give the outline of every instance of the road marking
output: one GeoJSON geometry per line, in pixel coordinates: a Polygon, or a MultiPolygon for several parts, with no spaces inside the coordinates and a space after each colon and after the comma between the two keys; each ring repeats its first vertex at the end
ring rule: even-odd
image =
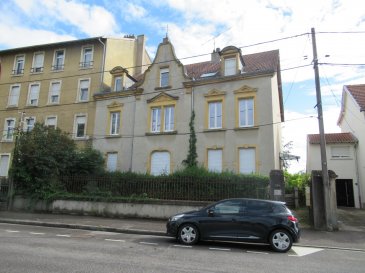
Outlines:
{"type": "Polygon", "coordinates": [[[158,243],[142,242],[138,242],[141,244],[150,245],[158,245],[158,243]]]}
{"type": "Polygon", "coordinates": [[[125,240],[113,239],[105,239],[105,241],[119,242],[125,242],[125,240]]]}
{"type": "Polygon", "coordinates": [[[19,231],[15,230],[5,230],[6,232],[11,233],[19,233],[19,231]]]}
{"type": "Polygon", "coordinates": [[[324,250],[320,248],[303,247],[295,246],[293,246],[290,251],[292,253],[294,252],[294,254],[287,255],[289,256],[296,257],[301,257],[303,256],[312,254],[324,250]]]}
{"type": "Polygon", "coordinates": [[[173,245],[174,247],[187,248],[192,248],[192,246],[180,245],[173,245]]]}
{"type": "Polygon", "coordinates": [[[221,248],[208,248],[211,250],[224,251],[231,251],[231,249],[221,248]]]}
{"type": "Polygon", "coordinates": [[[31,232],[30,233],[30,234],[35,235],[45,235],[45,233],[31,232]]]}
{"type": "Polygon", "coordinates": [[[58,234],[55,236],[60,237],[67,237],[68,238],[72,236],[70,235],[62,234],[58,234]]]}
{"type": "Polygon", "coordinates": [[[264,254],[268,255],[270,253],[265,252],[253,251],[246,251],[247,253],[260,254],[264,254]]]}

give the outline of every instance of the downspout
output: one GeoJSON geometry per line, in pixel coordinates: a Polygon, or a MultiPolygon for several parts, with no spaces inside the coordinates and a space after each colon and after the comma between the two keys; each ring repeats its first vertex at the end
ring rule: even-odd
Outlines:
{"type": "Polygon", "coordinates": [[[358,188],[358,192],[359,206],[361,210],[362,208],[361,191],[359,175],[359,171],[358,158],[358,151],[357,146],[358,148],[358,143],[355,143],[354,147],[355,151],[355,158],[356,174],[356,183],[358,188]]]}
{"type": "Polygon", "coordinates": [[[103,90],[103,83],[104,75],[105,63],[106,47],[105,43],[101,41],[101,40],[100,36],[98,39],[99,41],[103,46],[103,52],[102,61],[100,77],[100,88],[99,92],[102,92],[103,90]]]}
{"type": "Polygon", "coordinates": [[[135,94],[134,99],[134,107],[133,111],[132,128],[132,136],[131,147],[130,162],[129,171],[132,172],[133,168],[133,161],[134,145],[135,127],[135,121],[136,111],[136,107],[137,99],[135,94]]]}

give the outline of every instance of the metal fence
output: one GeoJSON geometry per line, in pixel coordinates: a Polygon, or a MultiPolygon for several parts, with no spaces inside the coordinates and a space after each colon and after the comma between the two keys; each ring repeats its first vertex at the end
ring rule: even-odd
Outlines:
{"type": "Polygon", "coordinates": [[[6,201],[8,196],[9,185],[8,180],[7,178],[1,177],[0,180],[0,202],[6,201]]]}
{"type": "Polygon", "coordinates": [[[139,177],[131,179],[125,179],[118,177],[74,176],[64,176],[60,178],[61,187],[68,193],[95,196],[128,197],[132,196],[165,200],[180,200],[203,201],[213,201],[228,198],[242,197],[268,199],[269,197],[268,191],[269,181],[252,178],[232,179],[210,178],[199,179],[195,177],[173,177],[165,176],[148,178],[143,178],[139,177]]]}

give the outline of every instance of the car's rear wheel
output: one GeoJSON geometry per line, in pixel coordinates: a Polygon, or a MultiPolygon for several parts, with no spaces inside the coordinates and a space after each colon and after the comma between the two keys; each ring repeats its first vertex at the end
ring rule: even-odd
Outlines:
{"type": "Polygon", "coordinates": [[[272,232],[270,236],[269,241],[270,244],[272,249],[277,252],[286,252],[291,249],[293,241],[292,237],[289,233],[289,232],[283,229],[279,229],[272,232]]]}
{"type": "Polygon", "coordinates": [[[196,226],[192,224],[185,224],[181,226],[178,233],[178,239],[182,244],[191,245],[192,245],[198,242],[199,238],[199,232],[196,226]]]}

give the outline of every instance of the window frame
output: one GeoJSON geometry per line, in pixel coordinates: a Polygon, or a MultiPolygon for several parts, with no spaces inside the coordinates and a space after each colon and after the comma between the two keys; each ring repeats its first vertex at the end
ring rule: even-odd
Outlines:
{"type": "Polygon", "coordinates": [[[39,82],[34,82],[29,84],[28,93],[27,102],[27,106],[31,106],[35,107],[38,106],[39,102],[39,98],[41,86],[41,83],[39,82]],[[31,98],[32,94],[32,86],[38,86],[37,90],[36,98],[31,98]],[[32,100],[36,100],[36,104],[35,102],[33,105],[32,100]]]}
{"type": "Polygon", "coordinates": [[[159,75],[159,87],[164,88],[170,86],[170,72],[169,67],[163,67],[165,68],[160,68],[159,75]],[[167,74],[167,78],[163,76],[167,74]],[[167,81],[166,83],[164,82],[167,81]]]}
{"type": "Polygon", "coordinates": [[[0,172],[0,177],[8,177],[10,166],[11,160],[11,154],[9,153],[0,153],[0,171],[2,167],[1,165],[2,161],[2,159],[4,156],[8,157],[7,167],[5,171],[6,173],[6,175],[2,176],[0,172]]]}
{"type": "Polygon", "coordinates": [[[121,111],[119,110],[115,110],[110,112],[109,116],[110,114],[109,133],[111,135],[120,135],[121,116],[121,111]],[[117,115],[117,119],[114,120],[113,117],[115,115],[117,115]]]}
{"type": "Polygon", "coordinates": [[[216,100],[218,101],[209,101],[208,104],[208,129],[214,130],[215,129],[222,129],[223,127],[223,102],[220,100],[216,100]],[[211,112],[211,106],[215,105],[213,106],[215,106],[213,110],[214,110],[213,121],[213,125],[212,127],[211,120],[212,119],[211,112]],[[218,105],[220,105],[220,124],[218,124],[219,118],[218,120],[219,116],[218,105]]]}
{"type": "Polygon", "coordinates": [[[239,128],[253,127],[255,124],[255,97],[251,96],[246,96],[248,97],[242,97],[238,98],[238,122],[239,128]],[[249,110],[251,109],[247,109],[247,102],[250,102],[248,101],[252,101],[252,120],[250,119],[249,110]],[[245,112],[241,110],[241,102],[245,102],[246,111],[245,112]],[[242,118],[241,115],[242,112],[244,112],[246,123],[244,124],[241,118],[242,118]]]}
{"type": "Polygon", "coordinates": [[[76,114],[74,118],[74,129],[73,133],[74,139],[86,139],[87,137],[87,133],[86,135],[87,129],[87,114],[85,113],[78,113],[80,114],[76,114]],[[78,136],[79,128],[79,124],[84,124],[83,133],[83,135],[82,136],[78,136]],[[84,118],[85,120],[85,122],[83,123],[79,123],[77,122],[79,118],[84,118]]]}
{"type": "Polygon", "coordinates": [[[107,171],[112,172],[114,172],[118,170],[118,152],[107,152],[106,157],[106,158],[105,162],[107,171]],[[116,156],[115,165],[111,166],[115,168],[110,168],[109,160],[109,156],[111,155],[115,155],[116,156]]]}
{"type": "Polygon", "coordinates": [[[170,151],[166,150],[155,150],[150,153],[149,167],[149,171],[150,175],[158,176],[159,175],[167,175],[171,173],[172,171],[172,166],[171,155],[170,151]],[[154,155],[159,154],[163,154],[161,153],[169,155],[168,156],[168,164],[164,165],[168,168],[161,169],[164,171],[156,172],[153,169],[155,165],[153,160],[154,155]]]}
{"type": "Polygon", "coordinates": [[[29,117],[25,117],[24,121],[23,130],[26,132],[28,132],[32,131],[36,122],[36,118],[33,116],[27,116],[29,117]],[[31,120],[33,120],[33,124],[29,124],[30,119],[31,120]]]}
{"type": "Polygon", "coordinates": [[[54,80],[50,81],[49,91],[48,100],[48,104],[60,104],[60,98],[62,85],[62,81],[60,80],[54,80]],[[52,97],[56,95],[53,94],[54,91],[53,88],[54,84],[59,84],[59,89],[55,91],[58,91],[57,98],[58,96],[58,100],[55,102],[52,101],[52,97]]]}
{"type": "Polygon", "coordinates": [[[7,107],[18,107],[20,95],[21,89],[21,84],[14,84],[10,85],[8,100],[7,107]],[[12,104],[11,103],[12,99],[11,98],[15,97],[12,93],[14,87],[18,87],[18,93],[19,93],[16,97],[16,103],[12,104]]]}
{"type": "Polygon", "coordinates": [[[31,72],[32,73],[42,73],[44,69],[44,60],[45,52],[43,51],[37,51],[39,52],[34,52],[33,57],[31,72]],[[41,65],[42,66],[35,66],[37,65],[36,62],[37,61],[36,56],[42,56],[41,65]]]}
{"type": "Polygon", "coordinates": [[[92,45],[83,45],[81,51],[80,64],[80,68],[82,69],[86,69],[94,67],[93,66],[94,48],[94,46],[92,45]],[[90,56],[90,60],[87,60],[87,56],[90,56]],[[90,50],[90,53],[86,52],[86,50],[90,50]]]}
{"type": "Polygon", "coordinates": [[[57,116],[46,116],[45,123],[46,126],[49,127],[53,127],[55,130],[57,127],[57,118],[58,120],[57,116]],[[54,125],[50,125],[49,122],[50,119],[54,119],[55,120],[55,124],[54,125]]]}
{"type": "Polygon", "coordinates": [[[25,59],[26,55],[24,54],[16,54],[14,60],[14,64],[12,72],[13,75],[22,75],[24,74],[25,64],[25,59]],[[21,63],[21,68],[19,68],[19,64],[21,63]],[[18,62],[21,61],[23,62],[18,62]]]}
{"type": "Polygon", "coordinates": [[[66,50],[64,49],[58,49],[54,50],[54,52],[52,66],[52,71],[56,71],[55,72],[59,71],[63,71],[65,66],[65,62],[66,50]],[[62,63],[59,63],[58,61],[59,59],[57,55],[58,52],[63,52],[62,61],[62,63]]]}
{"type": "Polygon", "coordinates": [[[114,79],[114,86],[113,91],[115,92],[119,92],[123,90],[124,89],[123,82],[124,82],[123,80],[123,76],[115,76],[114,79]],[[120,82],[120,84],[117,83],[120,82]]]}
{"type": "Polygon", "coordinates": [[[257,147],[253,145],[245,145],[238,147],[238,155],[237,153],[238,170],[237,170],[239,174],[254,174],[258,172],[257,155],[257,147]],[[253,151],[253,156],[254,156],[252,164],[254,169],[250,172],[248,172],[240,171],[244,169],[241,164],[243,164],[241,156],[241,151],[243,150],[248,150],[253,151]]]}
{"type": "MultiPolygon", "coordinates": [[[[237,58],[232,56],[233,57],[228,57],[224,58],[224,76],[230,76],[237,75],[237,58]],[[230,62],[233,61],[233,63],[234,67],[229,67],[229,69],[227,69],[228,67],[228,63],[230,62]],[[230,71],[233,69],[234,69],[234,71],[230,71]]],[[[233,65],[231,64],[230,64],[231,66],[233,65]]]]}
{"type": "Polygon", "coordinates": [[[79,79],[78,85],[77,102],[87,102],[89,101],[91,85],[91,79],[89,78],[81,78],[83,79],[79,79]],[[86,81],[88,82],[87,93],[87,98],[84,100],[82,100],[83,91],[82,88],[81,83],[83,82],[86,81]]]}
{"type": "Polygon", "coordinates": [[[221,173],[223,170],[223,147],[214,147],[210,148],[207,148],[206,157],[207,158],[206,163],[206,168],[211,172],[221,173]],[[220,165],[218,169],[217,168],[211,168],[215,166],[211,164],[210,156],[210,152],[220,152],[220,165]]]}
{"type": "Polygon", "coordinates": [[[15,118],[9,117],[11,118],[5,118],[4,127],[4,133],[2,139],[3,141],[12,142],[14,139],[14,133],[16,126],[16,118],[15,118]],[[7,123],[9,122],[7,121],[13,121],[13,127],[9,127],[7,123]],[[9,128],[12,128],[12,130],[9,130],[9,128]]]}
{"type": "Polygon", "coordinates": [[[344,160],[353,159],[353,156],[351,150],[351,145],[330,145],[330,147],[331,159],[336,160],[344,160]],[[343,154],[344,148],[345,148],[348,153],[347,155],[343,154]],[[333,150],[339,150],[335,152],[338,154],[334,155],[334,153],[335,151],[333,150]]]}

